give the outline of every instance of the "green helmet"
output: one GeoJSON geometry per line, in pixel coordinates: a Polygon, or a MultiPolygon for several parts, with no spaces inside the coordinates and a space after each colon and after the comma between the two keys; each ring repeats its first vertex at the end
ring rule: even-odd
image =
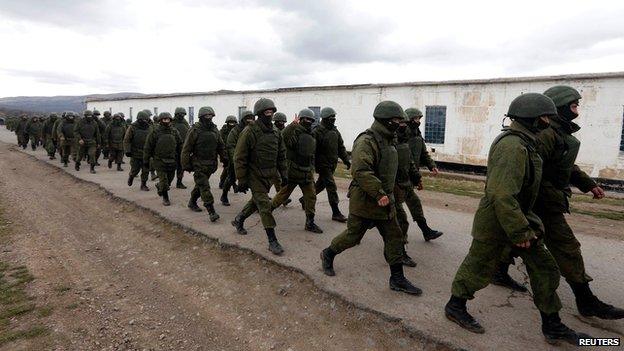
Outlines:
{"type": "Polygon", "coordinates": [[[321,109],[320,113],[320,117],[322,118],[333,117],[335,118],[336,114],[335,110],[333,108],[329,107],[324,107],[326,108],[321,109]]]}
{"type": "Polygon", "coordinates": [[[65,114],[66,117],[75,117],[77,114],[73,111],[66,111],[65,114]]]}
{"type": "Polygon", "coordinates": [[[158,121],[159,121],[166,118],[171,119],[172,119],[172,117],[170,113],[168,112],[161,112],[158,116],[158,121]]]}
{"type": "Polygon", "coordinates": [[[51,118],[57,118],[58,116],[56,113],[52,113],[48,116],[51,118]]]}
{"type": "Polygon", "coordinates": [[[298,115],[299,118],[309,118],[315,120],[315,115],[313,111],[307,108],[305,108],[300,111],[298,115]]]}
{"type": "Polygon", "coordinates": [[[281,112],[277,112],[273,115],[273,119],[272,117],[273,122],[282,122],[286,123],[287,122],[287,118],[285,114],[281,112]]]}
{"type": "Polygon", "coordinates": [[[118,112],[118,113],[123,119],[125,116],[123,112],[118,112]]]}
{"type": "Polygon", "coordinates": [[[404,118],[404,112],[402,107],[397,103],[393,101],[382,101],[375,107],[373,115],[375,119],[385,119],[400,118],[404,118]]]}
{"type": "Polygon", "coordinates": [[[562,85],[558,85],[550,88],[545,91],[544,94],[545,95],[552,99],[556,106],[559,107],[567,105],[574,101],[582,98],[579,92],[575,89],[569,86],[562,85]]]}
{"type": "Polygon", "coordinates": [[[265,98],[260,98],[254,105],[254,109],[253,111],[254,115],[258,115],[258,116],[267,110],[273,110],[273,112],[277,111],[277,110],[274,103],[271,99],[265,98]]]}
{"type": "Polygon", "coordinates": [[[149,120],[149,115],[145,112],[147,111],[143,110],[137,113],[137,118],[138,120],[142,120],[146,121],[149,120]]]}
{"type": "Polygon", "coordinates": [[[94,116],[98,116],[102,114],[97,110],[94,110],[93,113],[94,116]]]}
{"type": "Polygon", "coordinates": [[[111,117],[116,118],[117,118],[117,117],[121,119],[122,119],[122,117],[120,113],[116,113],[111,117]]]}
{"type": "Polygon", "coordinates": [[[83,114],[85,117],[90,116],[94,115],[92,114],[94,113],[90,110],[85,110],[83,113],[83,114]]]}
{"type": "Polygon", "coordinates": [[[235,116],[231,115],[230,115],[226,117],[225,123],[234,122],[238,122],[235,116]]]}
{"type": "Polygon", "coordinates": [[[548,116],[557,115],[557,110],[555,104],[550,98],[545,95],[537,93],[525,93],[515,98],[511,103],[508,111],[506,115],[508,117],[523,118],[536,118],[544,115],[548,116]]]}
{"type": "Polygon", "coordinates": [[[241,121],[247,118],[248,117],[254,117],[254,113],[252,111],[248,110],[244,110],[241,114],[241,121]]]}
{"type": "Polygon", "coordinates": [[[413,107],[405,110],[405,112],[408,118],[409,119],[421,117],[423,117],[423,115],[421,111],[417,108],[413,108],[413,107]]]}
{"type": "Polygon", "coordinates": [[[215,113],[213,108],[209,106],[204,106],[199,109],[198,117],[209,115],[215,116],[215,113]]]}
{"type": "Polygon", "coordinates": [[[184,116],[187,114],[185,108],[181,107],[177,107],[175,110],[174,115],[179,116],[179,115],[184,116]]]}
{"type": "Polygon", "coordinates": [[[105,116],[103,117],[109,117],[111,116],[111,112],[107,110],[108,111],[104,111],[103,115],[105,116]]]}
{"type": "Polygon", "coordinates": [[[143,109],[145,110],[141,110],[143,111],[148,115],[146,116],[151,117],[152,115],[152,111],[148,109],[143,109]]]}

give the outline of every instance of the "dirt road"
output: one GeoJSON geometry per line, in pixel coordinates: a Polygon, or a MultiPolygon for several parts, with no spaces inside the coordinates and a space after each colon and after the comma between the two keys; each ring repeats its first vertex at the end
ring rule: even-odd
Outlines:
{"type": "MultiPolygon", "coordinates": [[[[114,200],[97,186],[77,181],[61,170],[38,161],[20,152],[10,151],[6,144],[0,144],[0,208],[9,233],[3,237],[0,261],[26,266],[35,278],[27,290],[40,310],[51,311],[42,321],[49,331],[46,335],[5,344],[3,349],[55,349],[78,350],[100,349],[217,350],[431,350],[446,349],[411,336],[398,323],[385,321],[377,315],[354,308],[319,290],[303,275],[278,266],[250,253],[220,248],[218,244],[194,236],[131,204],[114,200]]],[[[11,329],[25,328],[33,320],[26,315],[13,320],[11,329]]]]}

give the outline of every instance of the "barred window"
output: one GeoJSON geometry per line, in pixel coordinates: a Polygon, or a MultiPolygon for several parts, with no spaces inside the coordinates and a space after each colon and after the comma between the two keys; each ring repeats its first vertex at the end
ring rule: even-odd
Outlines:
{"type": "Polygon", "coordinates": [[[425,120],[425,140],[430,143],[437,144],[444,144],[445,135],[446,113],[446,106],[426,106],[425,120]]]}
{"type": "Polygon", "coordinates": [[[246,110],[246,106],[239,106],[238,109],[238,119],[240,120],[242,116],[242,113],[246,110]]]}
{"type": "Polygon", "coordinates": [[[308,108],[314,112],[315,117],[315,121],[313,125],[314,126],[315,126],[319,123],[320,117],[321,106],[309,106],[308,108]]]}
{"type": "Polygon", "coordinates": [[[189,123],[192,124],[194,123],[194,106],[189,106],[188,111],[189,111],[188,113],[189,119],[189,123]]]}
{"type": "Polygon", "coordinates": [[[133,119],[133,107],[129,107],[129,117],[132,122],[133,119]]]}
{"type": "Polygon", "coordinates": [[[153,109],[154,113],[154,116],[158,116],[158,107],[154,107],[153,109]]]}

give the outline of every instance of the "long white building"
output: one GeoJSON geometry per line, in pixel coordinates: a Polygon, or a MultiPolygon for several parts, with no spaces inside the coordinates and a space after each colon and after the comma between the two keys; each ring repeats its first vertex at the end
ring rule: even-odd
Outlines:
{"type": "Polygon", "coordinates": [[[167,111],[172,113],[177,106],[187,108],[187,118],[192,122],[200,106],[212,106],[216,112],[215,122],[220,124],[228,114],[236,115],[244,109],[252,109],[255,101],[261,97],[274,99],[279,111],[286,113],[290,120],[296,112],[304,108],[310,108],[318,114],[322,107],[333,107],[337,112],[337,125],[349,150],[356,136],[373,122],[372,111],[377,103],[384,100],[393,100],[405,107],[418,107],[425,115],[421,128],[435,161],[456,165],[485,166],[490,143],[499,132],[509,103],[518,95],[528,92],[542,92],[554,85],[564,84],[572,86],[579,90],[583,97],[580,103],[581,116],[576,121],[582,128],[576,135],[582,143],[577,163],[593,177],[624,181],[624,72],[610,73],[491,79],[400,83],[304,87],[242,91],[224,91],[144,95],[136,98],[107,100],[93,99],[87,101],[87,108],[120,112],[133,119],[139,110],[150,109],[156,113],[167,111]]]}

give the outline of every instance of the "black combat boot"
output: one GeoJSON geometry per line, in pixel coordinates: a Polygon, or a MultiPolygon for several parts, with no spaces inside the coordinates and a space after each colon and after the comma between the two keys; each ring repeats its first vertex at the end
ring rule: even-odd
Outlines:
{"type": "Polygon", "coordinates": [[[389,281],[389,285],[392,290],[404,292],[408,294],[417,295],[422,295],[422,290],[415,286],[404,276],[403,267],[402,263],[398,263],[390,266],[391,274],[389,281]]]}
{"type": "Polygon", "coordinates": [[[549,344],[556,344],[560,341],[564,341],[573,345],[578,346],[578,339],[583,338],[590,338],[592,337],[584,333],[579,333],[571,329],[561,322],[560,318],[558,313],[547,314],[540,311],[542,322],[542,331],[546,339],[549,344]]]}
{"type": "Polygon", "coordinates": [[[265,229],[269,243],[269,245],[268,249],[275,255],[281,255],[284,251],[284,250],[278,241],[276,237],[274,228],[265,228],[265,229]]]}
{"type": "Polygon", "coordinates": [[[321,251],[320,255],[323,271],[325,275],[331,276],[335,276],[335,272],[333,267],[333,263],[334,259],[337,254],[336,253],[331,247],[328,247],[321,251]]]}
{"type": "Polygon", "coordinates": [[[418,220],[416,222],[423,234],[425,241],[428,241],[433,240],[443,235],[443,233],[439,231],[431,229],[428,225],[426,221],[427,220],[418,220]]]}
{"type": "Polygon", "coordinates": [[[110,169],[112,168],[113,160],[109,159],[108,162],[108,168],[110,169]]]}
{"type": "Polygon", "coordinates": [[[170,200],[168,195],[168,191],[162,191],[163,205],[165,206],[169,206],[171,205],[170,200]]]}
{"type": "Polygon", "coordinates": [[[206,208],[209,215],[209,218],[211,222],[213,222],[217,221],[220,217],[216,212],[214,208],[213,204],[204,204],[204,205],[206,208]]]}
{"type": "Polygon", "coordinates": [[[220,200],[223,206],[230,206],[229,200],[227,196],[227,192],[224,188],[224,190],[220,198],[220,200]]]}
{"type": "Polygon", "coordinates": [[[200,212],[203,210],[197,205],[197,201],[199,198],[199,194],[194,193],[196,192],[191,192],[191,196],[187,205],[188,208],[195,212],[200,212]]]}
{"type": "Polygon", "coordinates": [[[129,175],[127,182],[128,186],[132,186],[133,184],[134,177],[131,175],[129,175]]]}
{"type": "Polygon", "coordinates": [[[90,167],[90,172],[91,174],[95,174],[96,173],[95,168],[95,164],[91,164],[90,167]]]}
{"type": "Polygon", "coordinates": [[[146,185],[147,181],[143,181],[142,179],[141,183],[140,190],[144,191],[148,191],[150,190],[148,186],[146,185]]]}
{"type": "Polygon", "coordinates": [[[343,223],[347,222],[347,218],[342,214],[339,208],[337,203],[330,203],[330,204],[332,211],[332,220],[343,223]]]}
{"type": "Polygon", "coordinates": [[[221,178],[219,184],[219,189],[223,189],[224,188],[225,180],[227,178],[221,178]]]}
{"type": "Polygon", "coordinates": [[[402,261],[401,263],[405,266],[412,267],[416,267],[417,265],[417,264],[407,253],[405,249],[406,248],[403,248],[403,252],[402,261]]]}
{"type": "Polygon", "coordinates": [[[303,197],[301,197],[300,196],[299,201],[301,205],[302,210],[306,211],[305,210],[305,203],[303,197]]]}
{"type": "Polygon", "coordinates": [[[247,233],[246,229],[244,227],[244,222],[246,218],[244,217],[242,213],[239,213],[231,223],[236,229],[238,234],[242,235],[246,235],[247,233]]]}
{"type": "Polygon", "coordinates": [[[282,205],[284,207],[288,207],[286,206],[292,202],[293,201],[289,198],[287,199],[286,199],[282,205]]]}
{"type": "Polygon", "coordinates": [[[63,162],[63,167],[68,167],[68,162],[64,161],[63,162]]]}
{"type": "Polygon", "coordinates": [[[122,167],[121,168],[121,163],[118,163],[117,165],[117,169],[115,170],[120,171],[124,171],[122,167]]]}
{"type": "Polygon", "coordinates": [[[80,162],[75,162],[75,170],[78,171],[80,170],[80,162]]]}
{"type": "Polygon", "coordinates": [[[466,306],[466,299],[460,298],[452,295],[450,299],[445,306],[445,316],[450,320],[456,323],[463,328],[468,330],[474,333],[483,334],[485,331],[483,327],[468,313],[466,306]]]}
{"type": "Polygon", "coordinates": [[[528,291],[527,287],[520,283],[514,280],[508,273],[508,271],[510,264],[505,262],[500,262],[492,278],[491,283],[495,285],[506,287],[512,290],[520,292],[526,292],[528,291]]]}
{"type": "Polygon", "coordinates": [[[306,222],[304,228],[307,232],[308,231],[315,233],[323,233],[322,229],[317,225],[315,224],[314,219],[314,215],[312,214],[308,214],[310,215],[306,215],[306,222]]]}
{"type": "Polygon", "coordinates": [[[182,183],[182,179],[180,178],[177,179],[176,188],[181,189],[187,189],[187,187],[182,183]]]}
{"type": "Polygon", "coordinates": [[[585,317],[595,317],[609,320],[620,319],[624,318],[624,309],[618,308],[603,302],[596,297],[591,290],[588,283],[569,283],[574,293],[578,310],[581,315],[585,317]]]}

